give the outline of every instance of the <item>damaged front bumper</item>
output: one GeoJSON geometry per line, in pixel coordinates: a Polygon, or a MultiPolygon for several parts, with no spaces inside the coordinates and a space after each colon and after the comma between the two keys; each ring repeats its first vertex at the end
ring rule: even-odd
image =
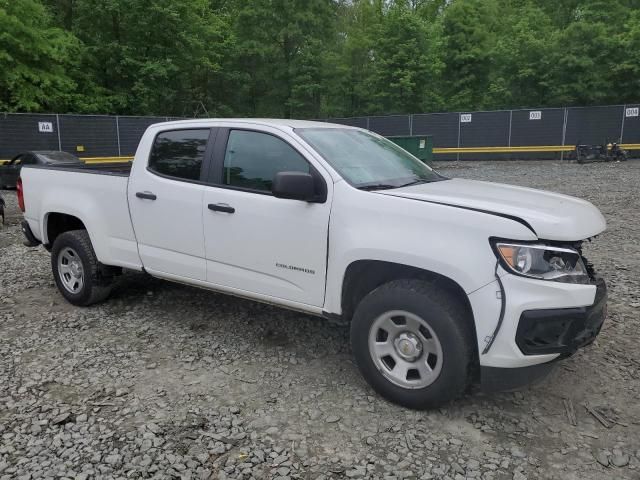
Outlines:
{"type": "Polygon", "coordinates": [[[531,358],[538,358],[542,355],[556,355],[553,359],[542,363],[516,368],[505,368],[486,366],[481,366],[481,387],[486,392],[511,390],[533,383],[546,377],[551,371],[557,360],[565,358],[593,342],[599,333],[607,315],[607,289],[603,279],[599,278],[595,281],[596,291],[594,303],[587,307],[523,310],[516,332],[515,342],[522,354],[531,358]]]}
{"type": "Polygon", "coordinates": [[[596,292],[594,303],[587,307],[529,310],[521,314],[516,335],[516,343],[524,355],[557,354],[562,358],[572,355],[579,348],[583,347],[593,342],[600,331],[605,319],[607,311],[607,291],[605,282],[601,277],[595,280],[596,292]]]}
{"type": "Polygon", "coordinates": [[[500,268],[498,272],[503,288],[497,280],[468,296],[476,319],[482,390],[507,390],[522,386],[545,376],[552,368],[554,361],[571,355],[578,349],[592,343],[600,331],[607,313],[607,289],[603,279],[594,276],[590,284],[572,284],[537,280],[509,274],[500,268]],[[495,333],[496,321],[502,314],[504,318],[499,330],[495,333]]]}

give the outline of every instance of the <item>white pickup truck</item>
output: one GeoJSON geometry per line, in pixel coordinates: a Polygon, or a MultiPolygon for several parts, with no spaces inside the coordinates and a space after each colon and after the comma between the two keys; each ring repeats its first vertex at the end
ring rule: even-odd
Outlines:
{"type": "Polygon", "coordinates": [[[53,275],[61,294],[72,304],[86,306],[105,299],[116,276],[124,269],[142,271],[157,277],[269,303],[350,324],[352,348],[357,365],[370,385],[387,399],[412,408],[430,408],[445,403],[476,383],[490,389],[512,386],[544,375],[554,361],[593,341],[606,315],[606,286],[582,254],[582,244],[607,228],[602,214],[589,202],[563,195],[505,185],[443,177],[393,143],[366,130],[333,124],[291,120],[219,120],[174,121],[150,126],[142,138],[131,166],[24,166],[18,186],[19,202],[24,213],[23,229],[29,246],[42,244],[51,251],[53,275]]]}

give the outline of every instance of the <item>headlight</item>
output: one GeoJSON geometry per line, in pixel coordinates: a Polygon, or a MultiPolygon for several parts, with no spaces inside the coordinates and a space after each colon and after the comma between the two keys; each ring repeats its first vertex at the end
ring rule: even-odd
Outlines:
{"type": "Polygon", "coordinates": [[[590,284],[590,279],[580,254],[575,249],[543,245],[510,243],[504,242],[494,242],[493,247],[501,263],[505,269],[519,275],[544,280],[581,284],[590,284]]]}

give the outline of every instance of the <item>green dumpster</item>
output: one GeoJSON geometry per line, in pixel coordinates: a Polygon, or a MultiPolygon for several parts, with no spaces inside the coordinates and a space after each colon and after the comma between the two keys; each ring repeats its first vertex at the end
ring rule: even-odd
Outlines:
{"type": "Polygon", "coordinates": [[[433,141],[432,136],[393,136],[387,138],[425,163],[430,163],[433,158],[433,141]]]}

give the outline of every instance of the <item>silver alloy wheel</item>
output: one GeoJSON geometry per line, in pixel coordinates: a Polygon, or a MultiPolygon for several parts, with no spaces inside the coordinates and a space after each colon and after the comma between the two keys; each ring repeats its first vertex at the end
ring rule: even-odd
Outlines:
{"type": "Polygon", "coordinates": [[[79,256],[75,250],[69,247],[65,247],[58,253],[58,274],[61,281],[66,290],[73,294],[77,294],[82,290],[84,283],[84,271],[82,262],[79,256]]]}
{"type": "Polygon", "coordinates": [[[378,317],[373,323],[369,333],[369,349],[372,360],[378,369],[389,381],[403,388],[414,389],[423,388],[433,383],[439,376],[443,362],[442,348],[439,339],[433,330],[425,320],[415,314],[405,311],[398,310],[386,312],[378,317]]]}

